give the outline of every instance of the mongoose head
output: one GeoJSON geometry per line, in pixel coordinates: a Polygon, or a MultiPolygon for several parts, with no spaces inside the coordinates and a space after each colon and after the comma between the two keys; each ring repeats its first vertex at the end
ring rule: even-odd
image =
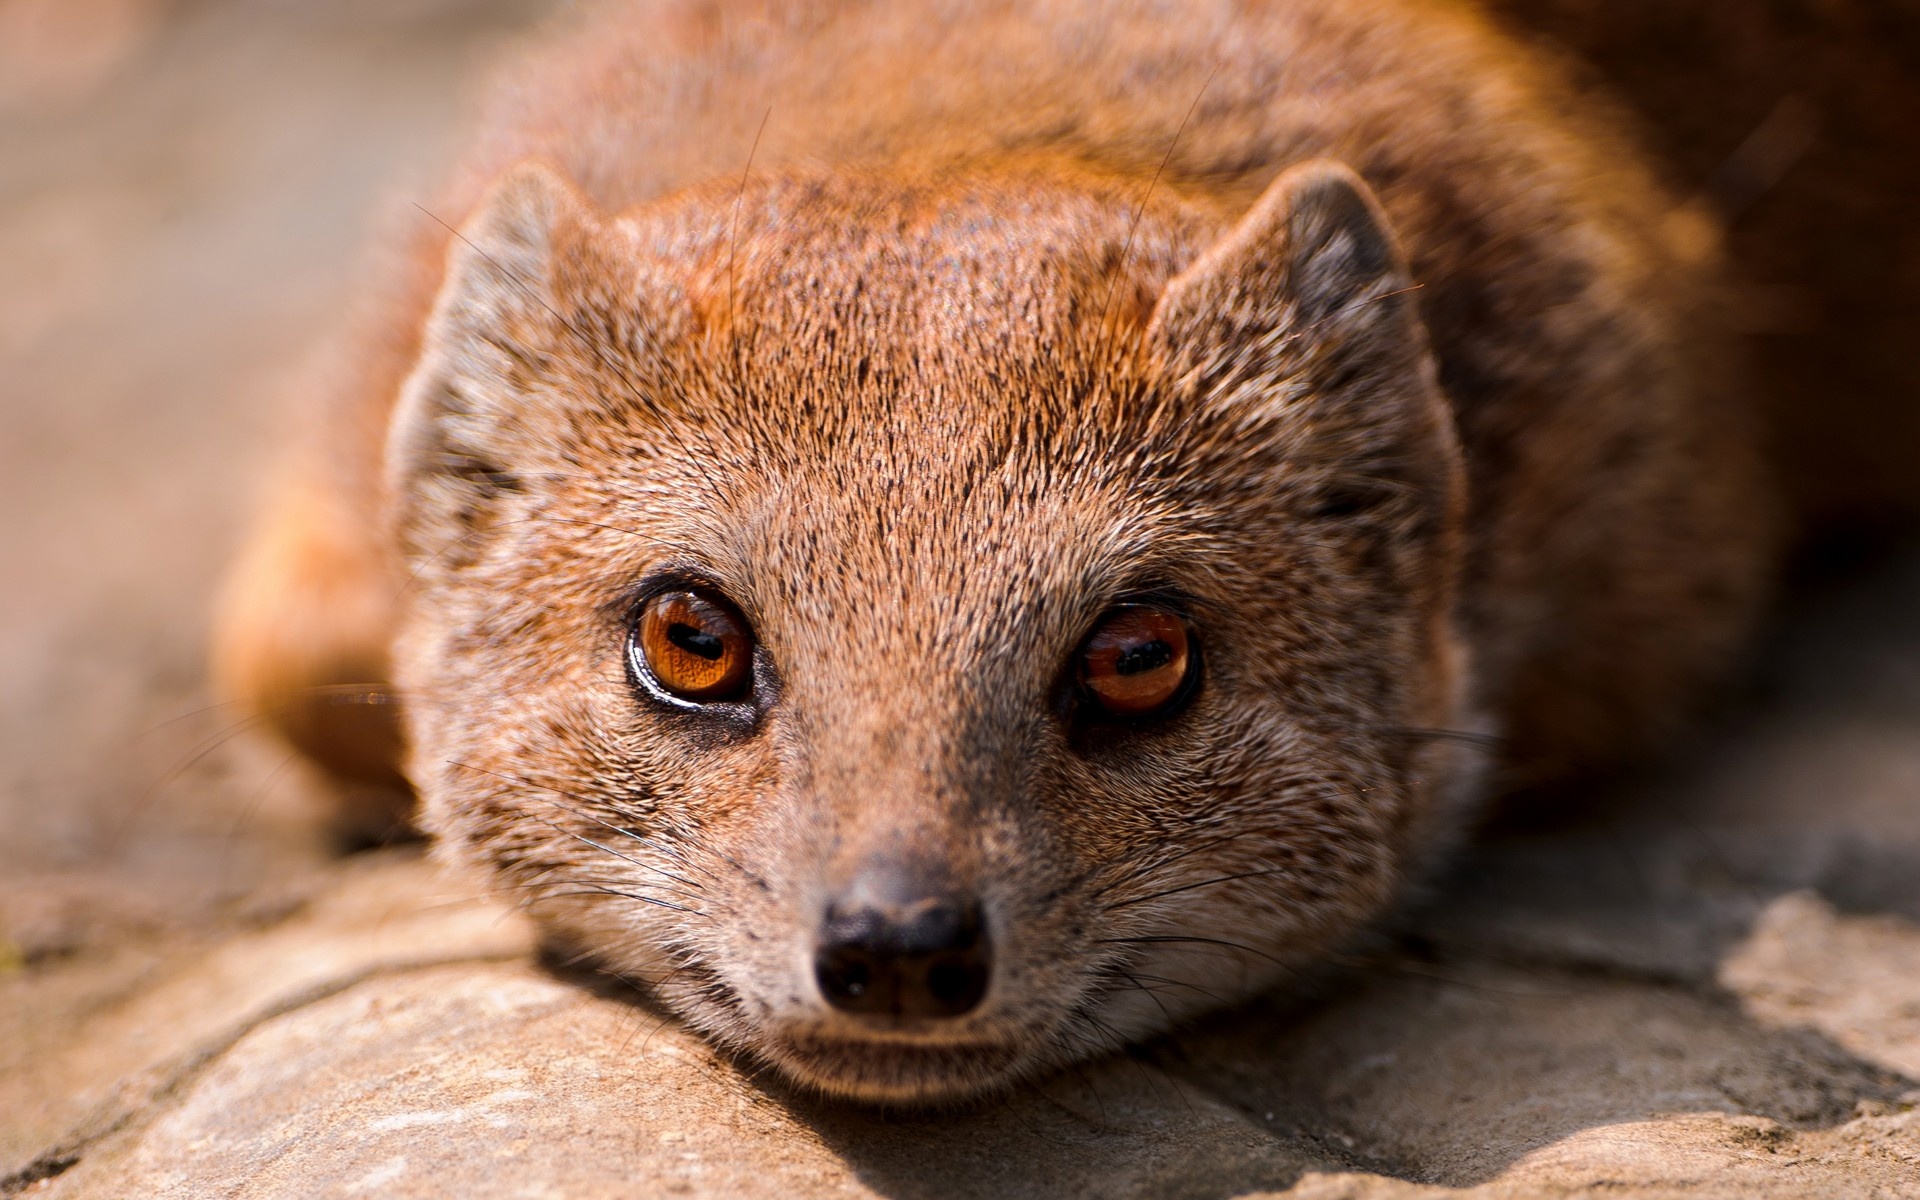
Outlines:
{"type": "Polygon", "coordinates": [[[659,996],[700,1030],[816,1089],[867,1100],[921,1102],[971,1094],[1144,1034],[1264,987],[1378,910],[1441,831],[1464,768],[1428,731],[1460,724],[1465,668],[1452,621],[1462,490],[1459,456],[1402,256],[1364,183],[1323,162],[1292,169],[1235,223],[1169,195],[1059,169],[911,178],[795,171],[605,214],[548,168],[525,164],[503,179],[450,247],[444,286],[389,438],[395,523],[414,578],[396,661],[424,820],[454,858],[481,865],[554,931],[659,996]]]}

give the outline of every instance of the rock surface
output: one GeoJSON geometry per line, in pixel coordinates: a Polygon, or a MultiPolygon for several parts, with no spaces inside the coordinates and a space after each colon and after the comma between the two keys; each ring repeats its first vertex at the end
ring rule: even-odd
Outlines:
{"type": "Polygon", "coordinates": [[[1775,898],[1724,961],[1721,990],[1604,971],[1449,956],[1384,956],[1331,983],[1308,1006],[1246,1010],[957,1115],[876,1114],[811,1102],[723,1058],[658,1014],[592,980],[560,978],[537,966],[526,930],[514,916],[446,889],[414,855],[355,860],[293,917],[184,957],[0,1083],[0,1111],[29,1116],[6,1147],[15,1188],[46,1197],[541,1196],[1351,1196],[1616,1194],[1634,1196],[1920,1195],[1920,1093],[1905,1070],[1920,1050],[1920,927],[1892,917],[1845,917],[1809,892],[1775,898]]]}
{"type": "Polygon", "coordinates": [[[244,0],[23,0],[0,11],[7,60],[34,64],[0,92],[0,319],[0,489],[9,584],[0,601],[0,1197],[1291,1196],[1920,1197],[1920,622],[1920,553],[1897,556],[1811,597],[1773,648],[1749,710],[1681,763],[1619,785],[1564,819],[1497,831],[1395,928],[1296,995],[1235,1013],[958,1114],[887,1114],[819,1104],[716,1054],[615,986],[542,967],[523,923],[406,850],[333,858],[282,759],[239,739],[201,693],[197,640],[207,593],[261,467],[274,379],[340,301],[378,188],[427,175],[444,150],[460,78],[537,7],[444,0],[299,6],[244,0]],[[23,28],[65,40],[24,51],[23,28]]]}

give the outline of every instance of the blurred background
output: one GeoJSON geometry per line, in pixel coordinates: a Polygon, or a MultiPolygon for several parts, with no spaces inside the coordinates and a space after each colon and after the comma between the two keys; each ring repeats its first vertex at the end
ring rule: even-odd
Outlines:
{"type": "Polygon", "coordinates": [[[457,119],[487,63],[549,6],[530,0],[0,0],[0,580],[0,977],[97,946],[219,926],[264,880],[284,883],[329,853],[281,753],[239,737],[239,717],[208,696],[202,667],[209,597],[272,464],[284,379],[338,314],[381,217],[444,169],[457,119]]]}

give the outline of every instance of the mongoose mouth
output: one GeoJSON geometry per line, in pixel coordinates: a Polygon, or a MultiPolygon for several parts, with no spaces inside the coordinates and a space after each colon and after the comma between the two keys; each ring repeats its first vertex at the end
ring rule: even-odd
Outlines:
{"type": "Polygon", "coordinates": [[[1006,1042],[959,1041],[943,1043],[885,1037],[832,1037],[803,1035],[774,1037],[757,1049],[800,1085],[839,1097],[880,1104],[927,1105],[960,1102],[1005,1084],[1033,1065],[1033,1053],[1023,1046],[1006,1042]]]}

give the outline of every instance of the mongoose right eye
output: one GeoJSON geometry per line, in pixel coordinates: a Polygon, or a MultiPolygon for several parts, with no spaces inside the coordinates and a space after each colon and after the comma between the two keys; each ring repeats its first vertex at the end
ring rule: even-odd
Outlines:
{"type": "Polygon", "coordinates": [[[702,591],[680,590],[658,593],[643,604],[631,634],[631,651],[636,667],[648,681],[671,698],[697,705],[741,698],[752,680],[753,636],[742,614],[724,598],[702,591]]]}
{"type": "Polygon", "coordinates": [[[1185,620],[1159,608],[1136,605],[1117,608],[1103,617],[1076,656],[1075,669],[1081,692],[1108,716],[1130,720],[1157,716],[1172,710],[1189,695],[1199,659],[1185,620]]]}

